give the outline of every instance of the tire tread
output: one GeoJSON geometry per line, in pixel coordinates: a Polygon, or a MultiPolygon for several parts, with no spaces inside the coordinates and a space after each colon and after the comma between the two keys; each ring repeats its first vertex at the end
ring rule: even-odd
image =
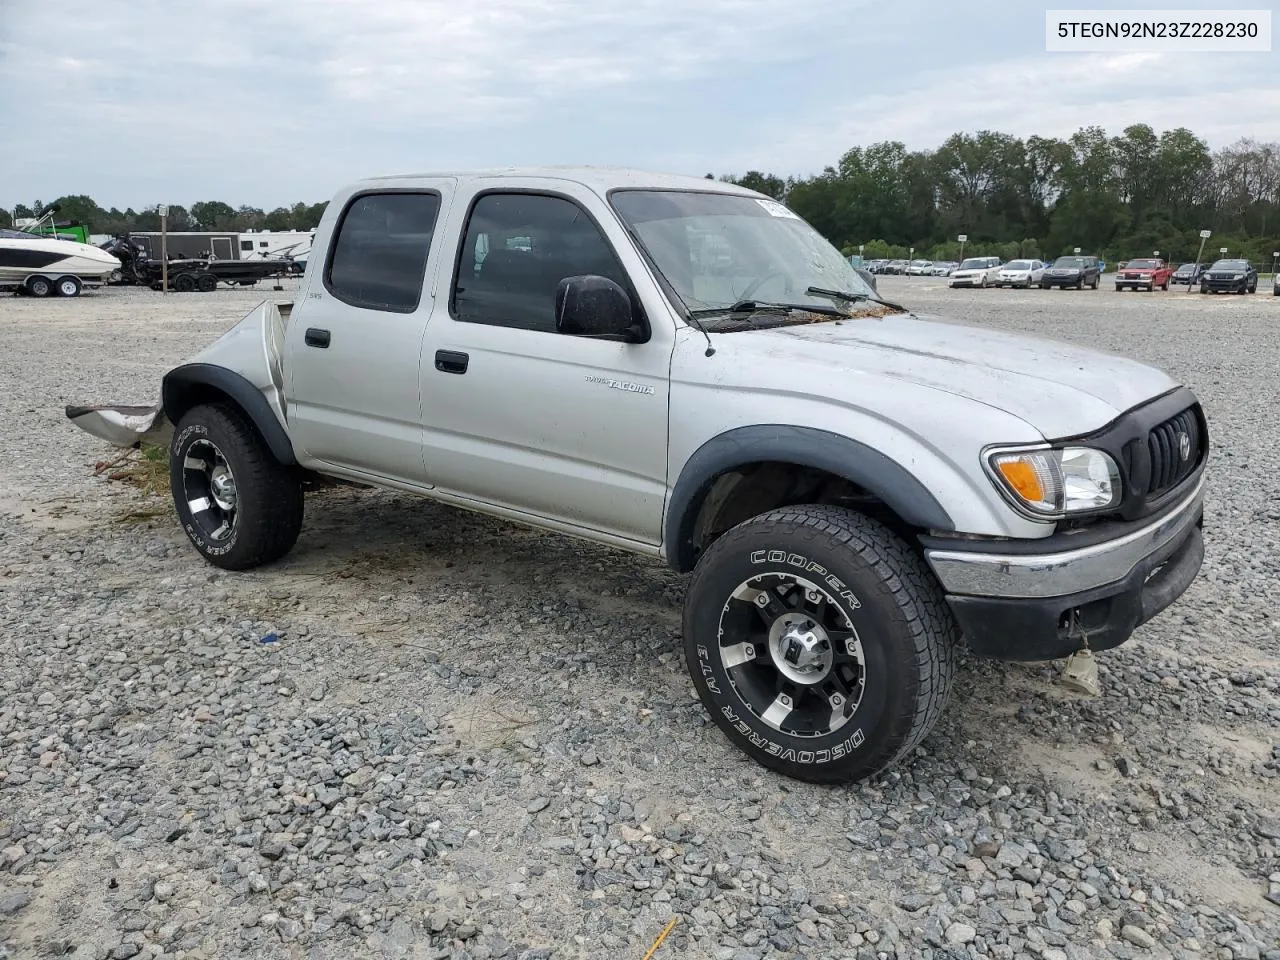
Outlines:
{"type": "MultiPolygon", "coordinates": [[[[899,716],[884,718],[887,727],[906,731],[898,744],[890,744],[872,774],[893,765],[920,745],[942,714],[950,698],[959,655],[959,631],[937,581],[921,559],[905,542],[881,523],[854,510],[833,505],[800,505],[780,508],[747,520],[724,534],[710,547],[704,560],[721,551],[733,549],[737,540],[767,538],[775,529],[804,530],[858,556],[875,573],[881,589],[897,607],[906,623],[919,680],[903,699],[899,716]]],[[[811,780],[799,769],[793,776],[811,780]]]]}
{"type": "Polygon", "coordinates": [[[226,569],[244,570],[270,563],[282,557],[292,549],[301,531],[304,502],[301,486],[293,473],[270,453],[257,428],[239,408],[229,402],[196,406],[184,416],[177,432],[189,421],[197,421],[226,433],[235,447],[237,488],[255,490],[263,499],[261,523],[251,531],[241,530],[239,541],[247,547],[218,557],[205,556],[208,561],[226,569]]]}

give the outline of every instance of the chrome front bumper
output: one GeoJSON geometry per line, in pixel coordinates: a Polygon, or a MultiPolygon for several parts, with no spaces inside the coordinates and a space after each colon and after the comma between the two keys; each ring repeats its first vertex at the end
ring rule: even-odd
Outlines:
{"type": "Polygon", "coordinates": [[[924,551],[927,560],[947,594],[973,597],[1043,599],[1081,593],[1122,581],[1143,561],[1183,538],[1189,528],[1199,522],[1203,509],[1205,477],[1202,473],[1193,491],[1172,511],[1158,520],[1114,540],[1072,550],[1030,555],[935,549],[924,551]]]}

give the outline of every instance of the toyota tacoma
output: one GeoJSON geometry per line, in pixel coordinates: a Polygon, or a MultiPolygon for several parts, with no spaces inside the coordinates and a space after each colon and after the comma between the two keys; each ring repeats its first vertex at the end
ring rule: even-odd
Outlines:
{"type": "Polygon", "coordinates": [[[861,780],[910,753],[928,733],[946,704],[962,643],[981,656],[1043,661],[1114,648],[1188,589],[1203,562],[1202,510],[1209,433],[1193,392],[1153,367],[1081,347],[931,319],[881,299],[839,252],[784,204],[733,184],[612,169],[542,168],[372,179],[345,186],[327,207],[294,302],[261,304],[204,351],[164,373],[156,406],[67,408],[68,417],[97,436],[123,446],[164,437],[176,512],[192,547],[210,564],[236,571],[271,563],[291,551],[303,525],[305,491],[319,478],[385,487],[650,556],[689,576],[682,637],[691,682],[726,737],[760,763],[796,778],[826,782],[861,780]]]}

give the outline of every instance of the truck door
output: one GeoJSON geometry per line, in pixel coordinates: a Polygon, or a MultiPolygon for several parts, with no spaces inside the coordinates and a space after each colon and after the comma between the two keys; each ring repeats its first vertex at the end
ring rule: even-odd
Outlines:
{"type": "Polygon", "coordinates": [[[316,459],[356,473],[423,486],[424,482],[419,366],[424,328],[434,306],[432,282],[441,251],[433,239],[446,214],[456,181],[443,179],[415,182],[412,189],[374,187],[335,199],[339,213],[316,234],[315,257],[325,257],[309,274],[305,291],[287,330],[290,429],[295,445],[316,459]]]}
{"type": "Polygon", "coordinates": [[[444,275],[427,331],[422,372],[427,476],[439,491],[650,546],[659,544],[666,480],[669,378],[675,330],[634,250],[602,200],[585,188],[557,181],[553,193],[544,181],[506,182],[476,193],[457,233],[461,237],[451,284],[444,275]],[[557,333],[555,321],[555,290],[562,277],[601,274],[621,284],[646,311],[650,330],[647,343],[622,343],[557,333]],[[648,304],[630,278],[643,274],[648,304]]]}

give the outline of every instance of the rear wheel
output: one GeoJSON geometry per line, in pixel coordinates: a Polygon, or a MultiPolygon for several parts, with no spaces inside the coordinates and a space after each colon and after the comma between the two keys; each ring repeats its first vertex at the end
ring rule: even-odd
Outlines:
{"type": "Polygon", "coordinates": [[[935,724],[948,697],[957,657],[958,632],[937,583],[920,559],[886,527],[850,510],[829,506],[799,506],[780,509],[744,522],[719,538],[702,558],[692,578],[684,611],[686,661],[701,699],[727,737],[759,763],[793,777],[814,782],[849,782],[875,775],[915,748],[935,724]]]}
{"type": "Polygon", "coordinates": [[[201,292],[213,292],[217,287],[217,279],[213,274],[207,273],[202,273],[195,279],[196,289],[201,292]]]}
{"type": "Polygon", "coordinates": [[[26,285],[26,290],[28,294],[34,297],[49,297],[54,291],[54,287],[53,283],[49,278],[40,276],[28,278],[26,285]]]}
{"type": "Polygon", "coordinates": [[[303,514],[303,492],[295,474],[275,459],[252,423],[235,407],[226,403],[195,406],[180,419],[170,450],[170,475],[171,491],[180,522],[197,551],[210,563],[226,569],[241,570],[272,562],[288,553],[300,533],[303,514]]]}
{"type": "Polygon", "coordinates": [[[191,273],[185,272],[179,274],[173,278],[171,286],[175,291],[182,292],[190,292],[196,289],[196,282],[194,277],[191,273]]]}
{"type": "Polygon", "coordinates": [[[65,297],[74,297],[80,295],[82,288],[82,283],[79,278],[72,276],[64,276],[57,279],[54,285],[57,295],[65,297]]]}

